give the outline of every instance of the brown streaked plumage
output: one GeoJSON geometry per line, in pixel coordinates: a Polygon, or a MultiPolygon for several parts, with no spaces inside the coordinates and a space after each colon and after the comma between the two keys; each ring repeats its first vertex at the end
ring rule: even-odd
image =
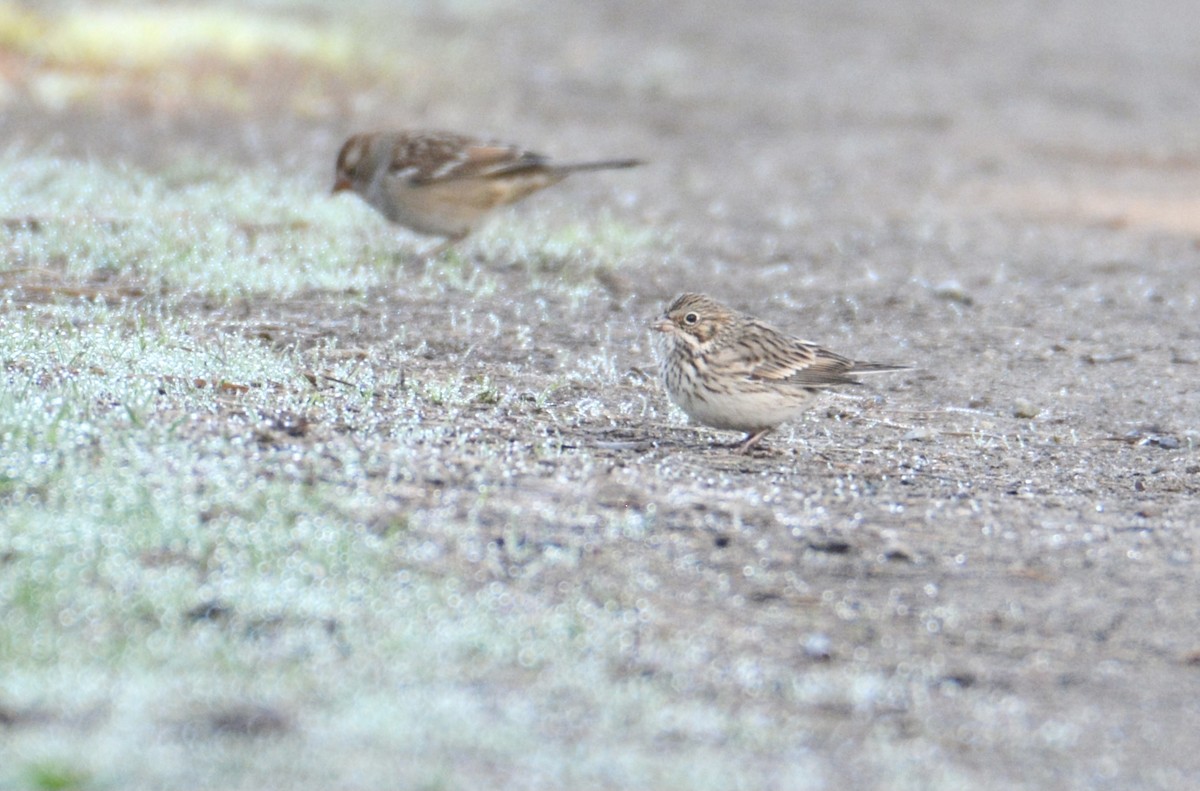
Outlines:
{"type": "Polygon", "coordinates": [[[542,156],[512,145],[479,140],[459,134],[434,131],[399,131],[356,134],[345,142],[338,155],[333,192],[353,191],[390,221],[421,233],[446,238],[445,247],[465,237],[492,210],[514,202],[562,180],[574,171],[626,168],[642,164],[639,160],[625,159],[575,163],[555,163],[542,156]]]}
{"type": "Polygon", "coordinates": [[[652,325],[663,383],[670,399],[695,421],[716,428],[748,432],[746,438],[736,449],[743,454],[759,442],[770,430],[801,413],[816,393],[832,387],[861,384],[857,375],[903,370],[908,366],[859,362],[840,356],[819,346],[784,333],[754,317],[736,311],[702,294],[686,293],[678,297],[652,325]]]}

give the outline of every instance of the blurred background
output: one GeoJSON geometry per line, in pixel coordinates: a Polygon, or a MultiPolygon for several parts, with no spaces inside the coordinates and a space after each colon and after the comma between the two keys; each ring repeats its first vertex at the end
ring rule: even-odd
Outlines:
{"type": "Polygon", "coordinates": [[[461,787],[494,783],[533,788],[1189,788],[1196,775],[1194,550],[1200,266],[1200,5],[1191,0],[854,0],[850,2],[674,0],[90,2],[0,0],[0,362],[13,385],[4,405],[0,593],[24,614],[0,634],[0,780],[36,787],[461,787]],[[654,383],[645,322],[683,289],[702,290],[842,352],[918,366],[859,401],[840,401],[772,438],[779,452],[733,462],[669,410],[654,383]],[[638,156],[646,168],[569,181],[505,212],[438,263],[411,264],[423,241],[388,226],[353,196],[329,197],[337,148],[354,131],[439,127],[514,142],[562,160],[638,156]]]}
{"type": "Polygon", "coordinates": [[[801,236],[845,221],[859,238],[889,224],[920,224],[934,237],[940,222],[994,212],[1125,225],[1184,234],[1200,233],[1194,190],[1198,10],[1186,3],[981,2],[953,10],[923,2],[792,3],[764,1],[744,9],[717,2],[677,3],[596,2],[569,8],[542,2],[382,2],[114,3],[110,2],[0,3],[0,132],[9,147],[156,167],[217,160],[297,174],[322,187],[341,139],[358,129],[440,127],[515,141],[556,157],[641,156],[655,164],[621,187],[624,203],[650,224],[685,227],[698,255],[803,256],[813,263],[838,253],[827,240],[805,244],[801,236]]]}

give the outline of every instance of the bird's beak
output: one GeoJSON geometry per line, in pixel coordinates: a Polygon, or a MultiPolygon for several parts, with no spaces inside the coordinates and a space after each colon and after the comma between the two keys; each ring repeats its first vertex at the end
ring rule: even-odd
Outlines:
{"type": "Polygon", "coordinates": [[[336,194],[340,192],[352,189],[352,183],[346,176],[338,176],[332,189],[330,194],[336,194]]]}
{"type": "Polygon", "coordinates": [[[672,331],[673,326],[672,322],[668,319],[664,317],[661,317],[652,323],[651,328],[655,331],[665,333],[672,331]]]}

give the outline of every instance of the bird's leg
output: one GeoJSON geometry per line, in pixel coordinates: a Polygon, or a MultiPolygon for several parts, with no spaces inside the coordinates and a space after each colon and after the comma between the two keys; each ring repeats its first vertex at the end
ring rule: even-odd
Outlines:
{"type": "Polygon", "coordinates": [[[450,249],[467,236],[466,232],[455,236],[448,237],[442,242],[433,247],[419,256],[419,260],[429,263],[450,249]]]}
{"type": "Polygon", "coordinates": [[[745,454],[759,442],[765,435],[771,431],[770,427],[754,432],[749,433],[744,441],[736,447],[735,453],[741,454],[745,454]]]}
{"type": "Polygon", "coordinates": [[[443,241],[424,251],[416,253],[409,261],[410,266],[422,268],[426,270],[440,258],[444,254],[450,250],[468,234],[464,233],[459,235],[445,238],[443,241]]]}

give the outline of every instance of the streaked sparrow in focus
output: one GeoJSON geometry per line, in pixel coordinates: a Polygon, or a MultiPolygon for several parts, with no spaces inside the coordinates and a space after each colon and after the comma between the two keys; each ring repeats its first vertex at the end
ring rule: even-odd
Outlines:
{"type": "Polygon", "coordinates": [[[652,325],[663,384],[671,400],[695,421],[716,428],[748,432],[736,451],[743,453],[756,445],[770,430],[802,413],[815,394],[831,387],[860,384],[857,375],[903,370],[907,366],[854,361],[780,331],[754,317],[733,310],[704,295],[688,293],[678,297],[652,325]]]}

